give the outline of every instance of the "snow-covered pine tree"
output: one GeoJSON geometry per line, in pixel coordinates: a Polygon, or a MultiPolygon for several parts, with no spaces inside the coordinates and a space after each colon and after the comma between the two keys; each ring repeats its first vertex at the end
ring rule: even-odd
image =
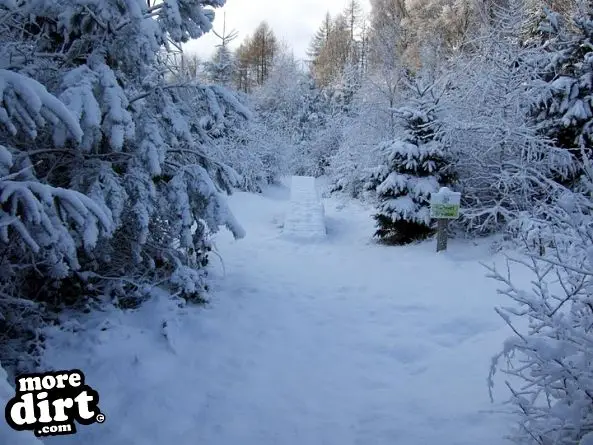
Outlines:
{"type": "Polygon", "coordinates": [[[382,143],[381,149],[384,157],[385,168],[378,170],[380,174],[375,180],[377,184],[376,191],[379,202],[375,218],[377,225],[375,236],[385,243],[401,245],[425,238],[434,231],[431,223],[429,206],[430,194],[438,191],[441,186],[451,183],[453,179],[448,161],[446,148],[440,140],[438,134],[437,101],[432,99],[430,87],[422,88],[417,84],[417,99],[411,100],[408,106],[399,108],[397,112],[402,124],[401,135],[398,139],[382,143]]]}
{"type": "MultiPolygon", "coordinates": [[[[225,224],[236,237],[244,234],[228,209],[223,194],[237,175],[221,161],[208,155],[215,139],[228,134],[228,116],[248,116],[248,112],[231,92],[217,86],[167,84],[164,73],[171,70],[162,54],[170,42],[181,43],[210,31],[214,8],[223,6],[224,0],[167,0],[152,5],[143,0],[132,0],[122,3],[117,0],[66,1],[0,2],[0,137],[2,165],[0,195],[5,202],[3,222],[1,290],[11,297],[5,307],[14,314],[4,318],[14,326],[15,306],[40,309],[35,300],[42,300],[55,308],[71,304],[85,304],[92,298],[122,303],[122,298],[135,305],[157,283],[184,297],[202,299],[206,286],[205,273],[211,234],[225,224]]],[[[29,314],[25,325],[35,342],[33,318],[29,314]]],[[[14,365],[14,356],[6,357],[2,349],[0,359],[8,366],[14,365]]],[[[0,332],[18,336],[23,333],[11,328],[0,332]]]]}
{"type": "Polygon", "coordinates": [[[565,185],[575,186],[583,172],[577,168],[584,152],[590,158],[593,141],[593,45],[593,12],[590,7],[583,7],[575,17],[572,26],[558,14],[547,10],[547,20],[542,23],[542,31],[551,38],[544,44],[548,51],[548,62],[542,71],[541,80],[535,84],[533,91],[534,100],[532,111],[540,133],[552,140],[555,146],[566,150],[573,158],[575,168],[567,175],[556,175],[556,180],[565,185]]]}
{"type": "Polygon", "coordinates": [[[235,69],[235,65],[234,56],[226,45],[219,45],[216,50],[211,60],[204,64],[204,69],[208,80],[212,83],[229,87],[232,81],[235,69]]]}
{"type": "Polygon", "coordinates": [[[351,60],[348,61],[334,87],[333,99],[335,102],[335,106],[339,107],[339,111],[344,114],[350,113],[353,99],[356,93],[360,89],[361,79],[360,67],[351,60]]]}
{"type": "Polygon", "coordinates": [[[229,48],[229,45],[238,37],[238,33],[235,29],[227,33],[226,22],[226,12],[223,17],[223,28],[221,34],[215,33],[215,35],[221,40],[211,60],[204,64],[204,69],[208,80],[214,84],[224,86],[230,89],[237,66],[234,55],[229,48]]]}

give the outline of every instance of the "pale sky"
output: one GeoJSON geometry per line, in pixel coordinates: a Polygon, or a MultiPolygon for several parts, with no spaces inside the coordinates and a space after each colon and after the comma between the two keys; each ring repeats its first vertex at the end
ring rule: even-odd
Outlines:
{"type": "MultiPolygon", "coordinates": [[[[226,22],[227,32],[234,29],[238,31],[239,35],[232,45],[233,49],[237,47],[244,38],[252,33],[261,21],[266,20],[278,38],[293,48],[295,57],[300,60],[306,57],[306,51],[314,34],[321,24],[327,10],[333,15],[343,10],[347,2],[346,0],[228,0],[224,7],[215,10],[216,16],[214,23],[214,30],[220,34],[223,26],[223,15],[226,11],[226,22]]],[[[201,38],[184,45],[184,50],[188,53],[194,53],[203,59],[207,59],[212,53],[215,47],[220,41],[215,35],[209,33],[201,38]]],[[[368,10],[368,0],[361,0],[363,7],[368,10]]]]}

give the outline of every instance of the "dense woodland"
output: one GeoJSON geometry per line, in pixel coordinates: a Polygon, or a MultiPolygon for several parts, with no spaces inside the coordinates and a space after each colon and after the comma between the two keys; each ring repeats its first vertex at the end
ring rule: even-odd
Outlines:
{"type": "Polygon", "coordinates": [[[214,12],[225,0],[51,0],[0,0],[0,362],[12,372],[34,369],[43,348],[43,326],[63,322],[63,313],[93,311],[110,304],[126,309],[140,306],[155,285],[169,290],[173,297],[197,304],[208,300],[207,266],[212,253],[212,236],[223,226],[240,239],[244,232],[227,207],[225,196],[237,189],[254,192],[288,174],[327,176],[333,191],[376,206],[376,241],[394,245],[416,242],[434,234],[427,201],[444,184],[462,193],[462,216],[453,227],[456,237],[504,234],[502,247],[521,250],[536,279],[532,290],[514,286],[510,272],[490,271],[509,298],[509,307],[498,311],[516,334],[491,367],[514,377],[508,393],[518,415],[517,441],[532,444],[576,444],[593,430],[593,292],[589,284],[593,273],[593,168],[590,161],[593,132],[593,11],[589,3],[572,0],[373,0],[367,16],[357,0],[349,0],[340,15],[325,15],[311,41],[308,61],[298,61],[265,21],[247,37],[223,31],[214,56],[209,61],[173,56],[179,45],[212,30],[214,12]],[[513,327],[516,317],[530,321],[528,330],[513,327]]]}

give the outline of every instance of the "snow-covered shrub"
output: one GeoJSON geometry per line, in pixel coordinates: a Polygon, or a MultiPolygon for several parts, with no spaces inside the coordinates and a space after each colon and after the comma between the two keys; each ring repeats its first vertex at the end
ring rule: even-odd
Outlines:
{"type": "Polygon", "coordinates": [[[528,15],[523,1],[509,1],[508,8],[496,10],[491,24],[483,30],[479,52],[461,56],[451,62],[450,85],[442,99],[443,138],[455,153],[457,170],[459,177],[459,189],[462,193],[462,215],[456,225],[473,234],[486,234],[505,229],[515,219],[526,212],[530,213],[546,201],[550,188],[549,179],[566,171],[570,159],[541,134],[530,116],[530,105],[533,99],[531,86],[537,79],[544,60],[543,50],[534,44],[521,43],[522,34],[528,15]]]}
{"type": "Polygon", "coordinates": [[[381,161],[382,154],[381,150],[382,146],[377,141],[373,144],[366,142],[355,143],[346,134],[343,138],[343,142],[338,150],[331,158],[329,169],[329,174],[331,181],[331,192],[339,192],[344,193],[353,198],[364,199],[369,199],[365,195],[365,191],[376,190],[377,183],[375,183],[377,178],[384,177],[385,166],[377,166],[381,161]]]}
{"type": "Polygon", "coordinates": [[[513,438],[517,443],[545,445],[589,443],[593,432],[593,203],[590,178],[588,194],[581,194],[565,190],[554,206],[548,209],[547,220],[539,220],[532,228],[537,235],[553,241],[553,246],[542,249],[524,237],[525,255],[508,261],[508,271],[504,273],[490,267],[490,276],[503,284],[499,292],[512,300],[513,304],[496,309],[515,334],[505,342],[503,351],[494,358],[490,375],[491,392],[494,385],[494,375],[499,369],[512,380],[506,382],[511,395],[510,402],[518,419],[518,425],[513,438]],[[533,277],[532,289],[524,289],[516,285],[511,273],[520,268],[529,270],[533,277]]]}
{"type": "Polygon", "coordinates": [[[332,157],[337,151],[343,140],[343,125],[341,117],[339,116],[327,116],[325,119],[325,125],[317,129],[316,133],[309,138],[303,140],[297,145],[299,158],[294,157],[294,174],[318,177],[326,174],[332,157]]]}
{"type": "Polygon", "coordinates": [[[386,120],[380,97],[371,82],[365,81],[360,89],[355,92],[349,107],[349,114],[341,117],[340,124],[341,136],[339,145],[330,158],[327,173],[331,182],[331,191],[344,193],[354,198],[362,198],[364,187],[372,170],[380,163],[381,154],[378,149],[380,142],[385,139],[388,135],[383,126],[386,120]]]}
{"type": "Polygon", "coordinates": [[[242,128],[231,140],[225,141],[224,151],[232,159],[230,163],[242,176],[242,189],[258,191],[263,184],[277,181],[282,176],[291,172],[291,161],[300,141],[306,138],[305,134],[309,131],[309,124],[303,120],[303,112],[307,107],[307,97],[310,87],[307,77],[291,54],[280,52],[275,57],[266,81],[249,96],[249,105],[254,111],[254,117],[250,123],[242,128]]]}
{"type": "Polygon", "coordinates": [[[218,141],[216,145],[217,157],[224,155],[228,164],[237,172],[238,176],[235,186],[240,190],[256,192],[261,191],[261,187],[266,181],[264,164],[259,152],[261,147],[258,143],[257,133],[253,131],[256,124],[248,127],[239,129],[232,135],[218,141]]]}
{"type": "Polygon", "coordinates": [[[323,175],[329,163],[329,158],[336,149],[341,139],[341,110],[337,110],[338,104],[333,104],[330,92],[316,87],[311,76],[303,70],[292,54],[282,53],[277,56],[268,78],[264,84],[253,92],[253,102],[265,131],[255,131],[256,140],[262,147],[266,160],[265,164],[275,172],[317,176],[323,175]],[[274,145],[273,150],[268,148],[270,139],[274,145]]]}
{"type": "MultiPolygon", "coordinates": [[[[301,161],[296,173],[317,176],[329,175],[333,183],[334,191],[351,189],[350,184],[339,172],[349,176],[352,172],[351,168],[357,169],[362,166],[355,166],[349,163],[355,158],[345,147],[352,148],[352,144],[362,140],[362,135],[356,130],[360,130],[360,123],[365,124],[366,120],[362,116],[360,104],[361,73],[358,67],[348,63],[338,78],[309,99],[310,106],[315,112],[308,111],[309,115],[316,119],[303,119],[310,127],[310,135],[301,142],[301,161]],[[338,183],[346,187],[341,187],[338,183]]],[[[368,139],[364,145],[370,146],[368,139]]],[[[350,191],[356,193],[355,189],[350,191]]]]}
{"type": "Polygon", "coordinates": [[[239,126],[227,137],[221,139],[216,145],[218,152],[217,157],[223,157],[228,164],[239,174],[238,188],[247,191],[259,192],[264,185],[278,181],[280,177],[288,172],[288,163],[289,153],[285,137],[267,124],[261,115],[257,114],[244,125],[239,126]]]}

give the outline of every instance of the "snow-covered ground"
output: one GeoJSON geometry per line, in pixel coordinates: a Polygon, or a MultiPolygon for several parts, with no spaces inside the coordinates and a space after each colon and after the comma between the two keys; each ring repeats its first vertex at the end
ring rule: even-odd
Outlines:
{"type": "Polygon", "coordinates": [[[87,382],[101,394],[100,408],[107,418],[103,425],[80,426],[78,435],[45,439],[45,443],[99,445],[388,445],[499,445],[511,422],[489,399],[486,382],[491,356],[498,352],[509,332],[492,308],[504,302],[496,293],[496,283],[486,278],[480,262],[501,261],[490,254],[487,243],[451,242],[448,251],[436,255],[434,242],[404,247],[382,247],[369,240],[374,230],[370,212],[354,202],[340,202],[335,198],[325,199],[327,239],[314,243],[300,243],[283,238],[281,227],[290,201],[287,187],[272,187],[263,196],[238,192],[229,199],[233,210],[248,232],[246,238],[235,242],[227,232],[218,235],[217,245],[225,266],[214,257],[211,265],[213,281],[212,302],[207,308],[187,308],[181,316],[167,298],[158,298],[134,312],[106,314],[85,322],[92,330],[74,335],[50,335],[45,365],[61,369],[78,368],[86,372],[87,382]]]}

